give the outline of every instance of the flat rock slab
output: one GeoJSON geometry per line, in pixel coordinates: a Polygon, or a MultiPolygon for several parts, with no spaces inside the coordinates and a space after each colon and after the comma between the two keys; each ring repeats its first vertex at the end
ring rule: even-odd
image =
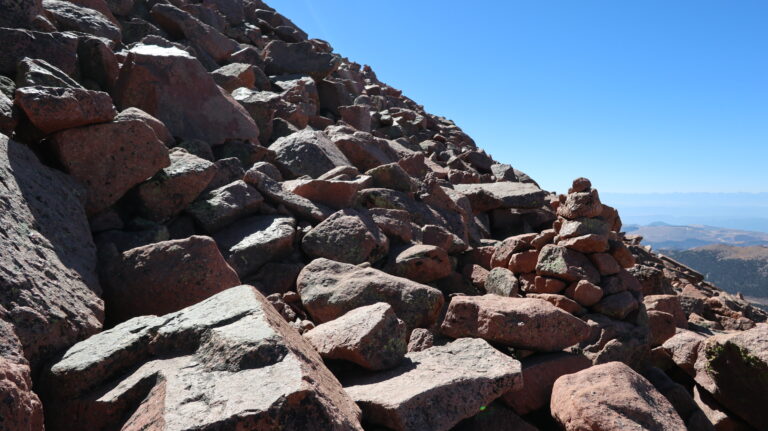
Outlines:
{"type": "Polygon", "coordinates": [[[214,235],[215,239],[227,261],[238,274],[242,278],[255,273],[267,262],[274,261],[287,257],[293,250],[293,245],[296,232],[294,219],[290,217],[268,215],[266,216],[253,216],[242,219],[214,235]]]}
{"type": "Polygon", "coordinates": [[[475,415],[485,406],[505,392],[522,387],[520,362],[496,350],[485,341],[478,339],[464,338],[445,345],[407,354],[404,364],[390,371],[355,379],[345,383],[345,390],[362,409],[364,421],[384,426],[396,430],[447,430],[462,420],[475,415]]]}
{"type": "Polygon", "coordinates": [[[297,288],[302,300],[303,305],[316,322],[321,323],[334,319],[355,308],[382,302],[390,303],[397,315],[411,328],[429,326],[436,320],[444,301],[442,293],[437,289],[404,278],[393,276],[376,269],[360,267],[319,257],[303,268],[297,280],[297,288]]]}
{"type": "Polygon", "coordinates": [[[544,205],[544,199],[547,193],[533,184],[501,181],[501,182],[478,184],[457,184],[453,186],[455,190],[467,196],[470,200],[473,212],[478,213],[484,212],[499,208],[510,208],[529,209],[538,208],[544,205]]]}
{"type": "Polygon", "coordinates": [[[362,430],[359,421],[360,411],[312,348],[252,286],[239,286],[227,290],[193,306],[161,317],[149,316],[135,318],[73,346],[47,373],[47,428],[51,430],[116,429],[153,429],[161,423],[163,430],[216,429],[277,429],[331,431],[362,430]]]}
{"type": "Polygon", "coordinates": [[[502,297],[495,295],[457,296],[452,298],[441,327],[442,333],[453,338],[466,337],[479,337],[489,341],[527,350],[542,351],[557,351],[585,340],[590,334],[589,326],[585,322],[544,300],[538,299],[502,297]]]}
{"type": "Polygon", "coordinates": [[[317,350],[324,359],[340,359],[349,361],[371,370],[382,370],[394,367],[400,363],[407,350],[407,328],[404,322],[398,319],[392,307],[385,302],[357,308],[336,319],[319,325],[303,335],[317,350]]]}
{"type": "Polygon", "coordinates": [[[572,374],[562,376],[554,383],[550,405],[552,415],[566,431],[597,430],[601,431],[652,430],[686,430],[685,425],[670,402],[647,380],[623,363],[617,362],[609,362],[572,374]]]}
{"type": "Polygon", "coordinates": [[[104,317],[101,290],[96,272],[96,251],[80,196],[84,196],[85,190],[69,176],[41,164],[29,147],[0,135],[0,241],[0,308],[6,308],[5,317],[14,327],[16,333],[33,368],[48,355],[64,348],[99,331],[104,317]]]}
{"type": "Polygon", "coordinates": [[[128,250],[112,261],[108,262],[102,272],[109,321],[116,323],[136,316],[152,314],[163,314],[175,311],[193,304],[240,283],[236,273],[225,261],[211,237],[199,236],[192,236],[185,239],[160,242],[128,250]]]}

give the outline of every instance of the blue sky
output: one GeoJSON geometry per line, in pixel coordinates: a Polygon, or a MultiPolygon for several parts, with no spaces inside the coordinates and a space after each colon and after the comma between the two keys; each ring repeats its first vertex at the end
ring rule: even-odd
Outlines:
{"type": "Polygon", "coordinates": [[[602,192],[766,192],[768,186],[768,1],[655,0],[631,1],[554,1],[540,0],[520,1],[390,0],[383,2],[352,0],[266,0],[314,37],[329,41],[339,53],[359,63],[371,65],[380,78],[423,105],[429,112],[451,118],[499,161],[506,162],[532,175],[545,189],[564,191],[575,176],[588,176],[602,192]]]}

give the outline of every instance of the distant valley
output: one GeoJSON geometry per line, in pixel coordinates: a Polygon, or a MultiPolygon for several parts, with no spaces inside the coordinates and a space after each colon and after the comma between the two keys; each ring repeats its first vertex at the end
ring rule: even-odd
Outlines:
{"type": "Polygon", "coordinates": [[[655,249],[685,250],[713,244],[737,246],[741,247],[752,246],[768,246],[768,233],[701,225],[673,225],[661,222],[654,222],[648,225],[642,226],[634,224],[625,225],[623,229],[626,233],[643,236],[643,244],[650,245],[655,249]]]}

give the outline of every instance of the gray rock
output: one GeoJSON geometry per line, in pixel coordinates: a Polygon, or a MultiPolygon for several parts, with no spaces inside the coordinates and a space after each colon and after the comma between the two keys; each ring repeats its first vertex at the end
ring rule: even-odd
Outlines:
{"type": "Polygon", "coordinates": [[[595,284],[601,283],[600,273],[592,264],[584,254],[568,248],[549,244],[544,246],[540,252],[536,268],[537,275],[557,278],[569,282],[577,281],[583,279],[595,284]]]}
{"type": "Polygon", "coordinates": [[[17,63],[26,57],[44,60],[58,68],[71,77],[77,75],[78,69],[78,58],[77,54],[78,44],[78,37],[71,33],[30,31],[10,28],[0,28],[0,38],[4,43],[4,49],[0,51],[0,74],[12,76],[16,73],[17,63]]]}
{"type": "Polygon", "coordinates": [[[292,252],[295,234],[295,220],[291,217],[266,215],[268,216],[255,216],[242,219],[214,235],[216,241],[228,262],[237,272],[241,278],[255,273],[267,262],[278,260],[287,256],[292,252]]]}
{"type": "Polygon", "coordinates": [[[96,10],[79,6],[70,2],[57,0],[43,0],[42,4],[44,8],[53,18],[53,20],[59,30],[73,31],[90,34],[115,42],[120,41],[122,36],[120,28],[112,22],[105,16],[96,10]]]}
{"type": "Polygon", "coordinates": [[[367,212],[350,209],[345,209],[335,213],[310,230],[303,238],[301,244],[302,250],[312,258],[322,257],[340,262],[355,264],[366,262],[374,262],[385,256],[389,249],[389,242],[387,237],[379,228],[367,212]]]}
{"type": "Polygon", "coordinates": [[[245,174],[244,179],[248,184],[252,185],[267,198],[272,201],[283,205],[298,218],[317,222],[321,221],[330,216],[333,212],[330,208],[317,204],[303,197],[284,190],[281,184],[258,170],[251,169],[245,174]]]}
{"type": "Polygon", "coordinates": [[[275,152],[275,162],[286,178],[295,178],[303,175],[307,175],[313,178],[317,178],[332,169],[340,166],[351,165],[342,152],[337,149],[324,133],[308,130],[303,130],[288,136],[278,139],[269,148],[275,152]]]}
{"type": "Polygon", "coordinates": [[[311,42],[289,43],[279,40],[272,40],[264,49],[265,72],[269,75],[289,75],[293,74],[304,75],[309,75],[317,80],[321,80],[327,76],[337,68],[339,64],[338,58],[330,54],[316,52],[311,42]]]}
{"type": "Polygon", "coordinates": [[[506,268],[498,267],[492,269],[488,274],[484,286],[487,293],[507,297],[513,297],[518,295],[519,291],[519,280],[515,277],[514,273],[506,268]]]}
{"type": "Polygon", "coordinates": [[[16,74],[16,83],[17,87],[35,86],[45,86],[58,87],[77,88],[84,89],[81,85],[61,70],[44,60],[40,59],[23,58],[18,64],[16,74]]]}
{"type": "Polygon", "coordinates": [[[210,233],[220,230],[242,217],[256,213],[264,200],[261,194],[253,187],[241,180],[237,180],[229,184],[209,192],[204,195],[197,201],[191,204],[186,210],[204,230],[210,233]]]}
{"type": "Polygon", "coordinates": [[[536,186],[532,184],[512,182],[497,182],[495,183],[473,184],[456,184],[454,187],[455,190],[467,196],[470,200],[472,208],[475,213],[484,212],[499,208],[511,208],[528,209],[539,208],[544,204],[545,192],[536,186]]]}

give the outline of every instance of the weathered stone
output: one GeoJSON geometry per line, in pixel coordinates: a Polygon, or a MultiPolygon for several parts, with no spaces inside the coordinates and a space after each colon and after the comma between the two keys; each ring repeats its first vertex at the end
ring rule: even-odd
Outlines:
{"type": "MultiPolygon", "coordinates": [[[[31,373],[28,361],[24,358],[23,347],[14,330],[13,326],[0,318],[0,427],[5,430],[22,431],[35,431],[43,429],[43,411],[41,401],[32,389],[32,382],[31,373]]],[[[5,310],[0,305],[0,314],[4,314],[5,310]]]]}
{"type": "Polygon", "coordinates": [[[631,268],[636,264],[634,257],[628,247],[621,241],[616,241],[613,240],[609,241],[610,249],[610,253],[613,258],[617,261],[622,268],[631,268]]]}
{"type": "Polygon", "coordinates": [[[371,118],[370,107],[363,105],[350,105],[348,106],[339,106],[338,109],[340,115],[343,121],[358,130],[365,132],[371,132],[371,118]]]}
{"type": "Polygon", "coordinates": [[[597,190],[593,189],[591,191],[577,192],[568,194],[564,201],[558,206],[557,211],[558,215],[567,219],[573,220],[581,218],[588,218],[599,217],[603,211],[603,207],[600,201],[597,190]]]}
{"type": "Polygon", "coordinates": [[[553,277],[569,282],[584,279],[596,284],[600,282],[600,275],[585,255],[576,251],[564,247],[553,245],[546,245],[540,252],[536,269],[537,275],[553,277]]]}
{"type": "Polygon", "coordinates": [[[384,234],[391,238],[395,238],[404,243],[409,243],[413,238],[415,230],[411,222],[410,214],[406,211],[394,209],[380,208],[372,208],[368,210],[374,221],[384,234]]]}
{"type": "Polygon", "coordinates": [[[676,334],[665,341],[662,346],[663,350],[669,355],[674,363],[681,369],[692,376],[696,373],[694,368],[699,352],[699,345],[707,338],[704,336],[689,330],[679,329],[676,334]]]}
{"type": "Polygon", "coordinates": [[[348,208],[352,206],[357,193],[364,185],[364,180],[347,181],[337,180],[311,179],[298,179],[285,182],[282,184],[283,188],[290,192],[308,199],[337,209],[348,208]]]}
{"type": "Polygon", "coordinates": [[[561,280],[553,278],[539,276],[535,276],[533,283],[529,283],[525,288],[525,293],[546,294],[556,294],[561,292],[566,287],[566,283],[561,280]]]}
{"type": "Polygon", "coordinates": [[[344,155],[333,144],[324,133],[308,130],[304,130],[286,137],[280,138],[269,147],[275,152],[275,162],[286,178],[294,178],[304,175],[308,175],[313,178],[317,178],[333,168],[350,164],[344,155]]]}
{"type": "Polygon", "coordinates": [[[453,270],[451,261],[446,251],[436,246],[424,245],[414,245],[399,253],[395,258],[392,268],[392,272],[396,275],[412,280],[423,283],[428,283],[448,276],[453,270]]]}
{"type": "Polygon", "coordinates": [[[520,235],[514,236],[507,238],[497,245],[495,250],[491,259],[491,267],[502,267],[507,268],[512,255],[518,253],[528,250],[531,248],[529,240],[532,239],[531,234],[524,234],[520,235]]]}
{"type": "Polygon", "coordinates": [[[511,271],[505,268],[497,267],[488,272],[484,282],[485,291],[489,294],[493,294],[506,297],[513,297],[518,296],[519,290],[519,281],[511,271]]]}
{"type": "Polygon", "coordinates": [[[141,203],[144,216],[151,220],[160,221],[165,221],[178,214],[200,195],[214,176],[216,172],[216,165],[180,149],[175,149],[170,152],[170,165],[162,170],[151,179],[139,185],[136,190],[136,195],[141,203]]]}
{"type": "Polygon", "coordinates": [[[553,416],[566,431],[577,430],[686,430],[685,425],[668,400],[653,387],[647,380],[627,366],[619,362],[610,362],[560,377],[554,383],[550,405],[553,416]]]}
{"type": "Polygon", "coordinates": [[[5,95],[4,93],[0,92],[0,134],[11,135],[18,124],[18,116],[12,100],[5,95]]]}
{"type": "Polygon", "coordinates": [[[238,274],[242,278],[255,273],[267,262],[275,261],[288,256],[292,252],[295,235],[295,220],[289,217],[265,215],[267,216],[254,216],[243,219],[216,233],[214,237],[225,258],[230,265],[238,274]]]}
{"type": "Polygon", "coordinates": [[[56,0],[43,0],[43,6],[48,13],[53,19],[54,23],[59,30],[86,33],[115,42],[121,41],[121,29],[101,13],[93,9],[79,6],[71,2],[56,0]]]}
{"type": "Polygon", "coordinates": [[[628,291],[624,291],[619,293],[604,296],[599,302],[592,306],[592,309],[597,312],[618,320],[624,319],[628,314],[637,309],[639,305],[638,302],[632,294],[628,291]]]}
{"type": "Polygon", "coordinates": [[[176,48],[165,48],[153,45],[138,45],[130,49],[121,69],[115,92],[115,100],[120,108],[137,107],[162,121],[174,136],[184,139],[200,139],[212,145],[220,145],[229,140],[249,140],[257,142],[259,135],[258,128],[247,112],[230,95],[219,88],[200,63],[186,52],[176,48]]]}
{"type": "Polygon", "coordinates": [[[139,120],[147,124],[155,133],[158,139],[164,143],[168,147],[172,147],[176,145],[176,141],[167,128],[160,120],[145,112],[140,109],[131,107],[123,110],[119,113],[119,118],[127,120],[132,119],[139,120]]]}
{"type": "Polygon", "coordinates": [[[571,283],[566,290],[565,294],[569,297],[573,299],[581,305],[586,307],[590,307],[598,303],[603,298],[603,290],[598,286],[586,280],[582,280],[571,283]]]}
{"type": "Polygon", "coordinates": [[[193,236],[186,239],[166,241],[128,250],[108,263],[101,273],[109,320],[113,323],[121,322],[136,316],[173,312],[207,298],[226,289],[239,284],[237,275],[224,259],[211,238],[202,236],[193,236]]]}
{"type": "Polygon", "coordinates": [[[522,367],[523,387],[506,393],[501,399],[504,403],[513,408],[516,413],[524,415],[548,406],[555,381],[563,375],[575,373],[591,366],[591,361],[583,355],[558,352],[560,353],[538,354],[521,360],[522,367]]]}
{"type": "Polygon", "coordinates": [[[510,409],[499,402],[494,402],[487,406],[483,406],[476,415],[461,422],[455,427],[450,430],[455,431],[470,431],[487,430],[510,431],[538,431],[538,429],[521,418],[510,409]]]}
{"type": "Polygon", "coordinates": [[[188,13],[170,4],[159,3],[152,7],[150,14],[154,22],[161,28],[176,38],[186,38],[195,49],[203,52],[217,62],[223,61],[239,48],[238,44],[225,36],[214,28],[202,22],[188,13]]]}
{"type": "Polygon", "coordinates": [[[507,298],[495,295],[471,296],[457,296],[452,298],[441,328],[442,333],[454,338],[465,337],[479,337],[497,343],[521,349],[540,351],[557,351],[585,340],[591,334],[587,324],[570,314],[541,299],[507,298]]]}
{"type": "Polygon", "coordinates": [[[339,63],[337,57],[326,53],[316,52],[311,42],[288,43],[278,40],[272,40],[264,49],[263,56],[265,64],[265,72],[269,75],[288,75],[292,74],[305,75],[309,75],[317,80],[321,80],[327,76],[337,68],[339,63]]]}
{"type": "Polygon", "coordinates": [[[608,240],[607,236],[589,234],[559,241],[558,245],[572,249],[587,254],[598,253],[602,253],[609,250],[608,240]]]}
{"type": "Polygon", "coordinates": [[[647,310],[657,310],[671,314],[674,318],[675,325],[680,328],[687,329],[687,320],[686,315],[682,308],[680,300],[677,295],[649,295],[642,298],[647,310]]]}
{"type": "Polygon", "coordinates": [[[459,192],[467,196],[470,200],[473,212],[478,213],[484,212],[498,208],[540,208],[544,203],[544,198],[546,193],[536,186],[531,184],[512,182],[495,182],[497,183],[474,184],[457,184],[454,188],[459,192]]]}
{"type": "Polygon", "coordinates": [[[315,351],[277,312],[262,295],[250,286],[237,286],[190,307],[162,317],[147,316],[133,319],[74,346],[51,368],[47,378],[49,391],[46,427],[53,430],[112,429],[149,429],[160,425],[167,429],[217,428],[264,429],[279,427],[315,431],[361,431],[360,412],[315,351]]]}
{"type": "Polygon", "coordinates": [[[508,269],[516,273],[525,273],[534,272],[538,261],[539,252],[535,250],[526,251],[512,254],[509,260],[508,269]]]}
{"type": "Polygon", "coordinates": [[[689,426],[689,429],[698,429],[722,431],[751,431],[754,429],[734,415],[728,412],[709,394],[695,385],[693,387],[693,398],[697,406],[704,414],[708,423],[700,428],[694,428],[689,426]]]}
{"type": "Polygon", "coordinates": [[[241,180],[238,180],[207,193],[188,207],[187,211],[206,232],[212,233],[220,230],[241,218],[256,213],[259,209],[264,199],[260,193],[253,187],[241,180]]]}
{"type": "Polygon", "coordinates": [[[768,403],[768,324],[762,323],[747,331],[717,335],[709,338],[700,344],[695,365],[695,381],[715,398],[718,402],[757,429],[763,428],[768,422],[768,412],[765,408],[768,403]]]}
{"type": "Polygon", "coordinates": [[[374,221],[367,212],[350,209],[345,209],[335,213],[316,226],[303,237],[301,244],[302,250],[312,258],[322,257],[340,262],[358,264],[364,262],[374,262],[385,256],[389,249],[389,240],[380,230],[374,221]]]}
{"type": "Polygon", "coordinates": [[[36,86],[73,88],[84,89],[81,85],[61,70],[42,59],[23,58],[18,64],[16,72],[16,84],[18,88],[25,87],[36,86]]]}
{"type": "Polygon", "coordinates": [[[243,178],[245,182],[253,186],[266,197],[272,201],[283,205],[290,211],[299,218],[319,222],[330,216],[334,212],[330,209],[322,205],[318,205],[307,199],[298,195],[286,191],[282,188],[281,184],[258,170],[250,169],[243,178]]]}
{"type": "Polygon", "coordinates": [[[48,134],[61,130],[98,123],[108,122],[114,118],[117,114],[109,94],[103,92],[87,90],[80,88],[65,88],[37,86],[33,87],[24,87],[16,89],[15,102],[22,110],[33,125],[43,133],[48,134]]]}
{"type": "Polygon", "coordinates": [[[466,338],[444,345],[406,354],[406,363],[393,370],[345,382],[345,390],[363,410],[363,419],[367,422],[384,426],[394,430],[448,430],[462,420],[474,415],[493,400],[508,391],[520,388],[523,382],[520,376],[520,363],[496,350],[483,340],[466,338]]]}
{"type": "Polygon", "coordinates": [[[539,293],[526,293],[526,298],[542,299],[567,312],[576,315],[581,315],[586,313],[585,309],[575,301],[561,294],[539,293]]]}
{"type": "Polygon", "coordinates": [[[620,272],[622,268],[614,258],[610,254],[606,253],[595,253],[588,256],[590,260],[602,276],[616,274],[620,272]]]}
{"type": "Polygon", "coordinates": [[[303,305],[316,322],[321,323],[334,319],[355,308],[380,302],[388,302],[398,315],[410,328],[430,326],[436,320],[444,301],[442,294],[439,290],[402,278],[393,276],[372,268],[364,268],[320,258],[314,260],[303,269],[297,281],[297,288],[302,300],[303,305]]]}
{"type": "Polygon", "coordinates": [[[580,219],[573,220],[563,219],[563,222],[557,233],[560,239],[568,239],[588,235],[608,236],[610,228],[603,220],[594,218],[578,218],[580,219]]]}
{"type": "Polygon", "coordinates": [[[675,324],[674,317],[669,313],[656,310],[648,310],[647,313],[648,317],[649,337],[649,343],[651,347],[656,347],[661,345],[668,339],[675,335],[675,324]]]}
{"type": "Polygon", "coordinates": [[[18,62],[26,57],[44,60],[58,68],[71,77],[77,76],[78,70],[78,37],[70,33],[30,31],[10,28],[0,28],[0,38],[4,43],[4,49],[0,51],[0,74],[12,76],[16,71],[18,62]]]}
{"type": "Polygon", "coordinates": [[[324,359],[341,359],[349,361],[371,370],[382,370],[391,368],[399,365],[407,351],[407,329],[405,323],[397,317],[392,307],[386,303],[379,303],[357,308],[331,321],[319,325],[303,335],[324,359]]]}
{"type": "Polygon", "coordinates": [[[240,63],[232,63],[215,70],[211,74],[213,78],[219,86],[230,93],[241,87],[252,89],[256,86],[257,74],[263,75],[263,72],[256,66],[250,64],[240,63]]]}
{"type": "Polygon", "coordinates": [[[4,13],[0,17],[0,27],[38,28],[45,24],[39,21],[44,20],[43,16],[42,0],[23,1],[3,0],[0,4],[4,13]]]}
{"type": "Polygon", "coordinates": [[[328,131],[329,137],[350,162],[362,172],[368,171],[380,165],[398,162],[398,155],[388,144],[386,140],[375,138],[370,134],[362,132],[355,132],[352,130],[343,130],[330,128],[328,131]]]}
{"type": "Polygon", "coordinates": [[[0,135],[0,199],[0,266],[0,286],[0,313],[14,328],[32,368],[36,367],[51,354],[99,331],[103,320],[103,304],[99,297],[101,290],[96,273],[96,254],[87,220],[79,196],[83,196],[84,190],[68,176],[42,165],[28,147],[0,135]]]}
{"type": "Polygon", "coordinates": [[[366,171],[365,175],[369,175],[372,179],[372,185],[375,187],[387,188],[405,192],[411,192],[416,191],[416,185],[410,176],[396,163],[391,163],[378,166],[370,170],[366,171]]]}

